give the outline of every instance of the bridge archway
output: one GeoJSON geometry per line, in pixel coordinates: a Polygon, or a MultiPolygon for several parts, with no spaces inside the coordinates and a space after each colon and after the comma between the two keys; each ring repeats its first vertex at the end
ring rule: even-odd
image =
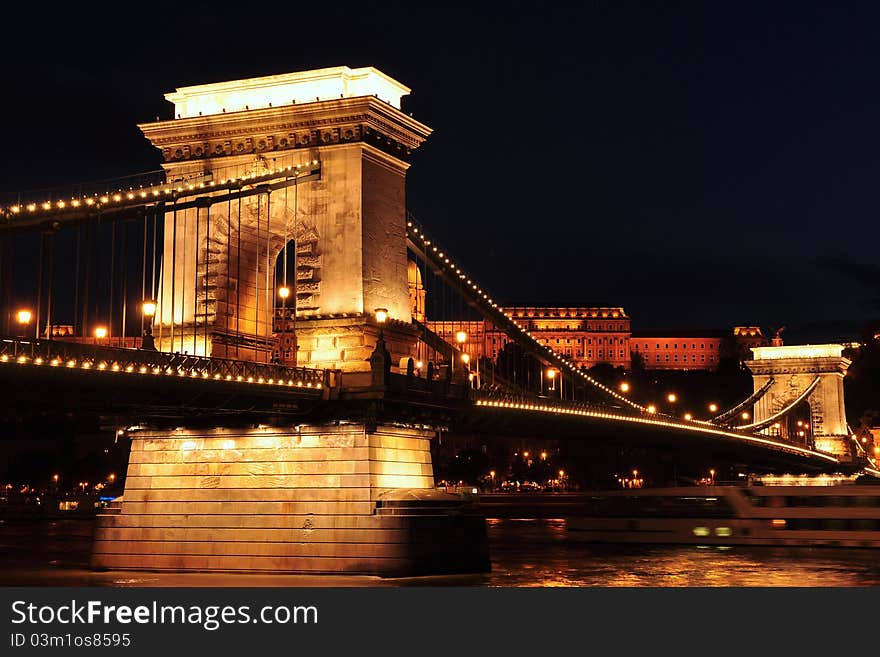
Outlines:
{"type": "Polygon", "coordinates": [[[801,444],[805,441],[811,441],[817,450],[832,454],[842,459],[852,458],[844,403],[843,380],[851,361],[842,355],[843,345],[837,344],[752,347],[753,359],[745,363],[752,373],[754,390],[758,391],[769,383],[769,389],[754,407],[754,423],[759,423],[774,416],[797,400],[819,378],[818,382],[804,401],[794,406],[790,412],[765,430],[770,433],[778,431],[793,442],[801,444]],[[798,420],[802,422],[801,426],[796,425],[798,420]]]}

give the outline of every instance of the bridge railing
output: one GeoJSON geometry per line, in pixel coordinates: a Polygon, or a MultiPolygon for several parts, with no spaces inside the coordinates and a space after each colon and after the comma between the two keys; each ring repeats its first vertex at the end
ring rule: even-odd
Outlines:
{"type": "Polygon", "coordinates": [[[329,386],[331,371],[266,363],[139,349],[131,349],[53,340],[5,337],[0,339],[0,362],[15,361],[19,363],[74,368],[118,371],[185,376],[209,379],[244,382],[272,383],[321,390],[329,386]]]}

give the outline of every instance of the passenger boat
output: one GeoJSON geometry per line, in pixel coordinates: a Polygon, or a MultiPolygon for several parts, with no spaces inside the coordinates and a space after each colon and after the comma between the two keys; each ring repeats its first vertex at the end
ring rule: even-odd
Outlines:
{"type": "Polygon", "coordinates": [[[586,497],[583,515],[566,519],[570,539],[581,541],[611,543],[671,543],[717,545],[822,546],[880,548],[880,485],[853,485],[815,486],[714,485],[690,487],[630,489],[592,494],[586,497]]]}

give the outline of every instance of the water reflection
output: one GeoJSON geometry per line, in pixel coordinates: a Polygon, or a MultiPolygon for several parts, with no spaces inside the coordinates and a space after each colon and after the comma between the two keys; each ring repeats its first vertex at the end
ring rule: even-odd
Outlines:
{"type": "Polygon", "coordinates": [[[781,587],[880,586],[880,552],[870,549],[686,546],[612,546],[590,545],[569,540],[564,519],[489,519],[488,524],[493,570],[490,574],[472,576],[387,579],[373,577],[260,574],[122,572],[94,572],[87,569],[91,542],[91,525],[82,521],[68,520],[43,523],[0,523],[0,585],[79,586],[123,587],[242,586],[252,587],[367,586],[615,587],[739,587],[762,586],[781,587]]]}

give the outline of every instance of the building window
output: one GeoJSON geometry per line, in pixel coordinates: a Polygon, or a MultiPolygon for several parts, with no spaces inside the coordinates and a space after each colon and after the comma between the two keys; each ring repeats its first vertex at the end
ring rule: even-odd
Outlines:
{"type": "Polygon", "coordinates": [[[622,360],[624,357],[624,350],[621,349],[619,352],[619,356],[622,360]]]}

